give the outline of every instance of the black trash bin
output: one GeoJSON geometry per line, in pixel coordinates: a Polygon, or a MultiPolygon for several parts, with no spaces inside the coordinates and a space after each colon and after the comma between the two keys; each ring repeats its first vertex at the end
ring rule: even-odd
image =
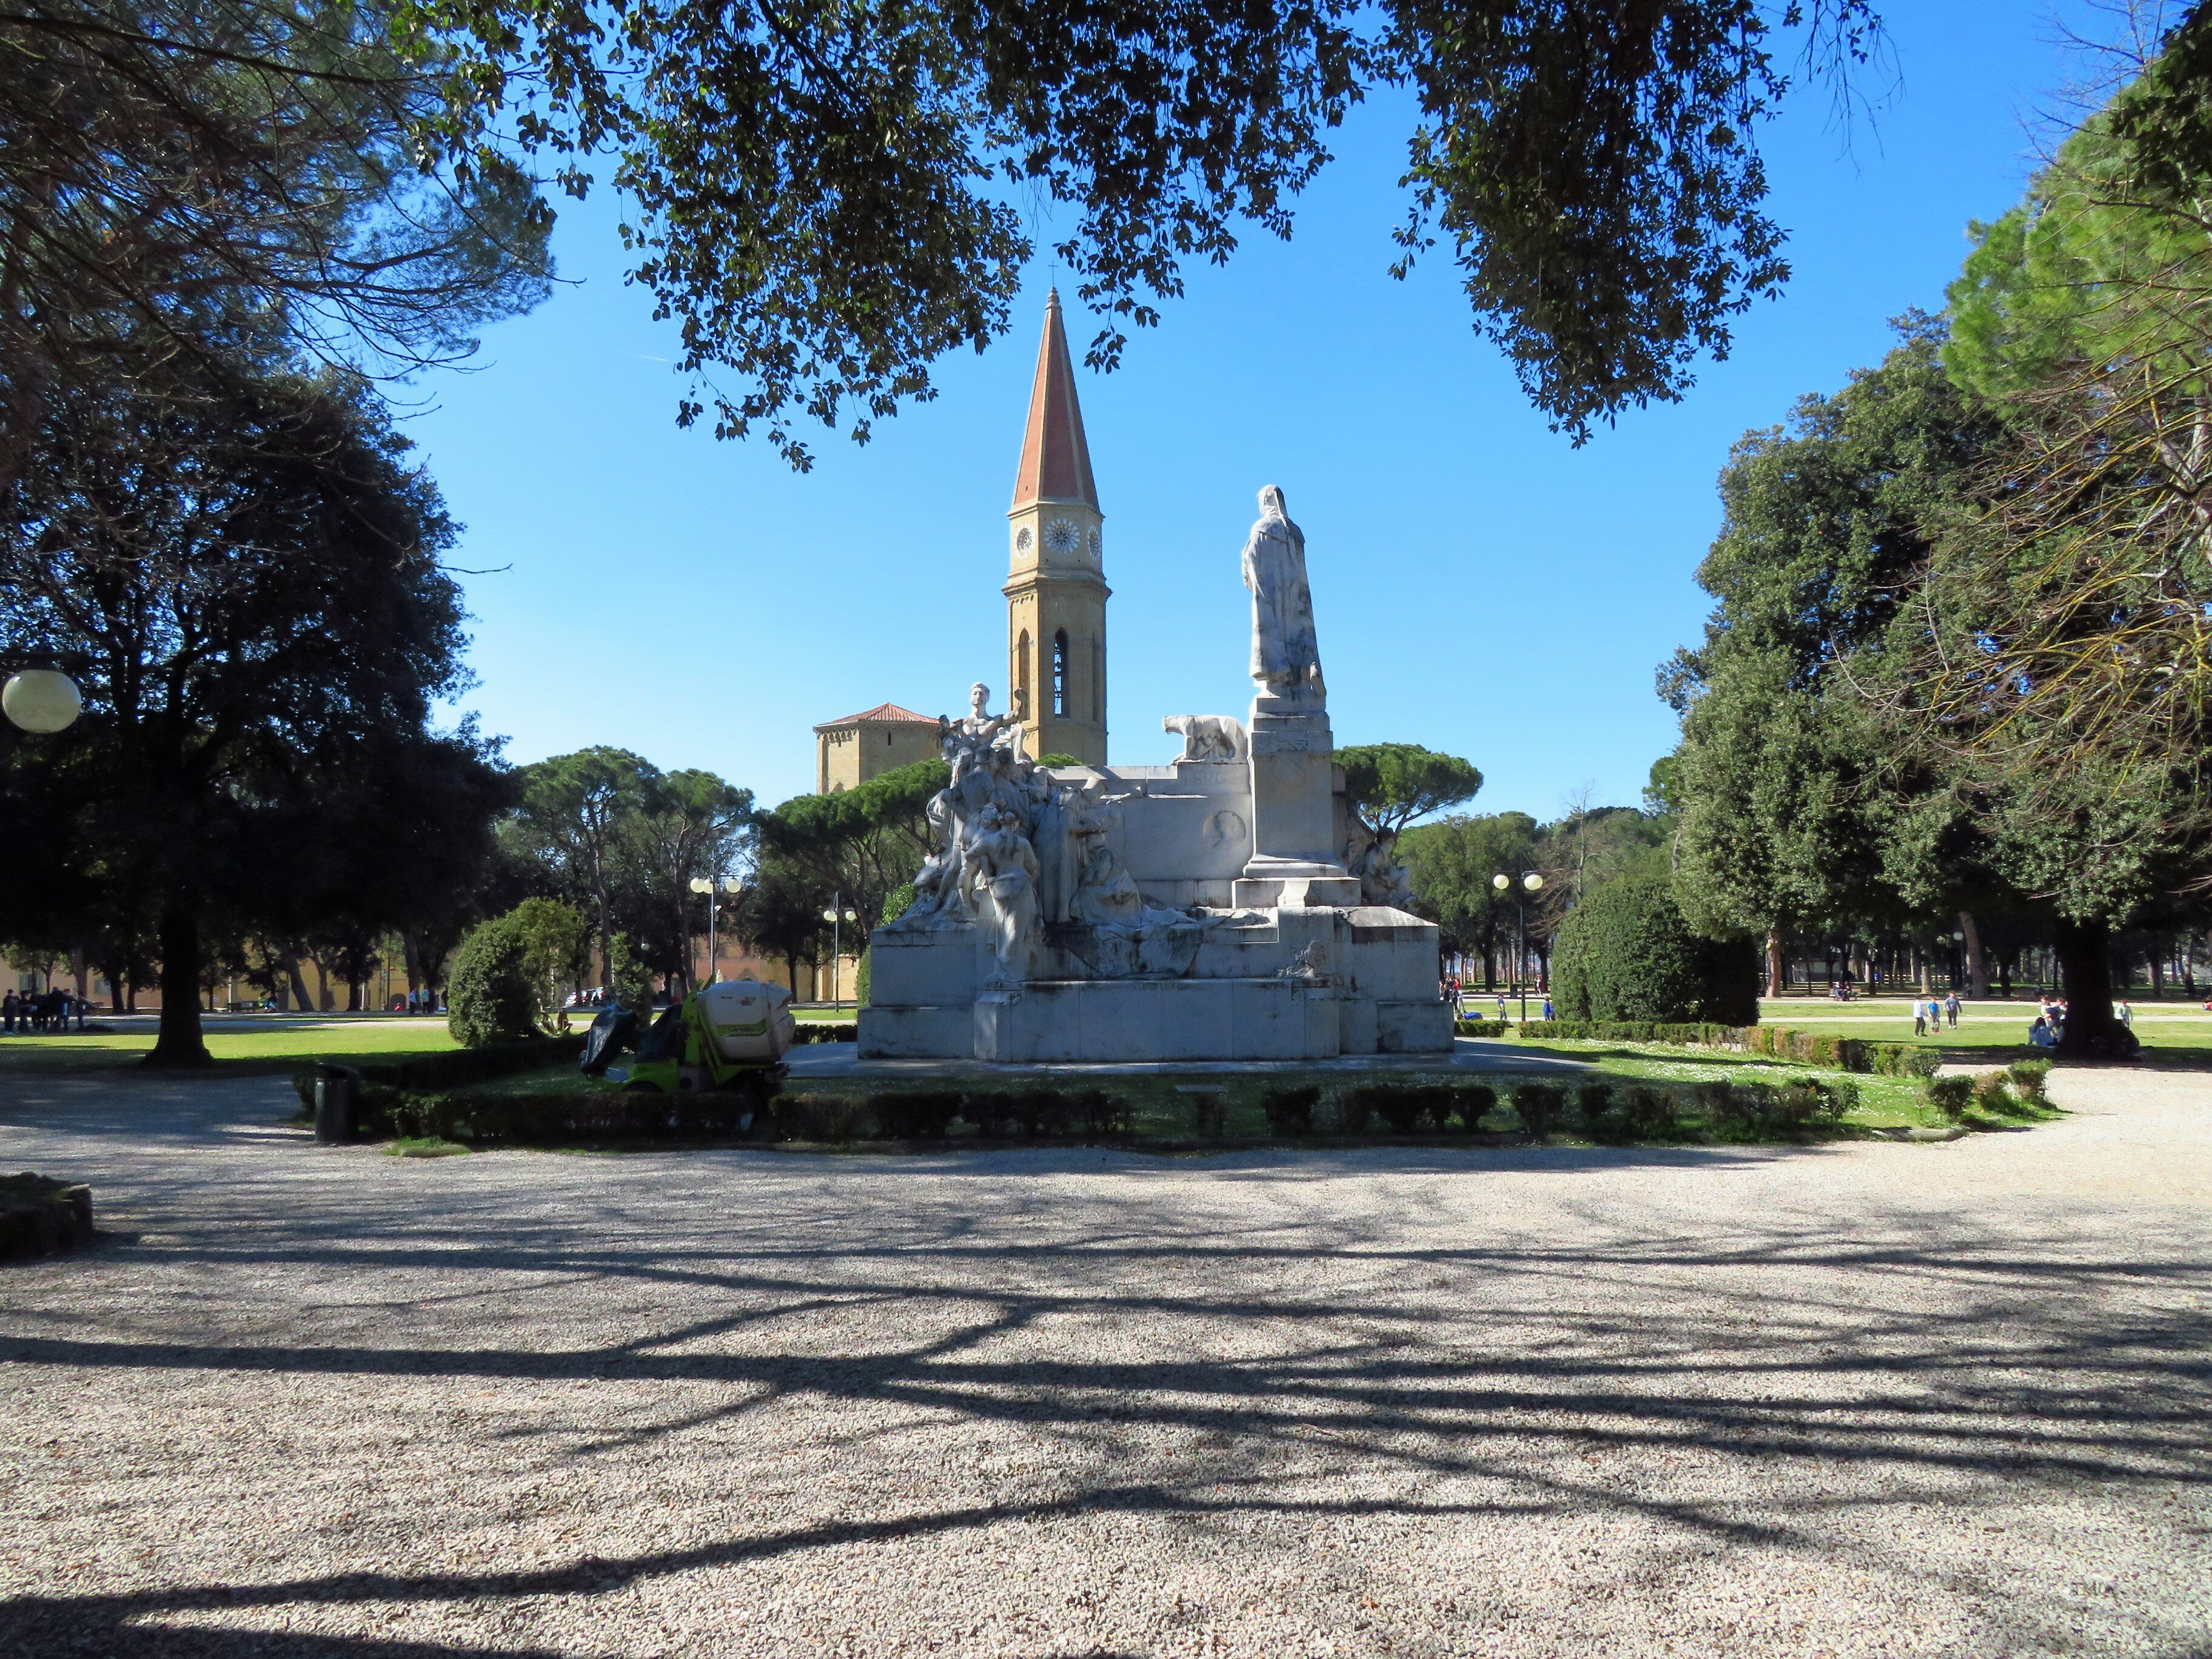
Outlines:
{"type": "Polygon", "coordinates": [[[315,1133],[319,1143],[334,1144],[349,1142],[354,1137],[356,1104],[362,1073],[353,1067],[319,1062],[315,1068],[315,1133]]]}

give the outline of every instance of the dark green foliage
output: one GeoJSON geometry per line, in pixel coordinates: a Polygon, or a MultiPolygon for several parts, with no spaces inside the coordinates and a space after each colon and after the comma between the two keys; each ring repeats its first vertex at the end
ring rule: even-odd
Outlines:
{"type": "Polygon", "coordinates": [[[1038,757],[1035,763],[1037,766],[1048,768],[1059,767],[1078,767],[1084,763],[1077,757],[1062,752],[1055,751],[1038,757]]]}
{"type": "Polygon", "coordinates": [[[1838,395],[1802,398],[1785,426],[1746,434],[1719,479],[1726,519],[1697,576],[1717,601],[1702,643],[1662,672],[1662,692],[1683,714],[1683,740],[1668,787],[1682,808],[1677,877],[1679,902],[1701,930],[1763,935],[1892,921],[1901,901],[1887,870],[1898,794],[1897,752],[1871,706],[1837,671],[1843,653],[1877,647],[1936,532],[1928,520],[1948,507],[1965,469],[1997,428],[1950,384],[1939,361],[1942,329],[1917,318],[1901,344],[1838,395]]]}
{"type": "Polygon", "coordinates": [[[1185,1096],[1190,1108],[1194,1136],[1202,1139],[1217,1139],[1224,1136],[1227,1129],[1227,1103],[1224,1092],[1208,1090],[1192,1091],[1185,1096]]]}
{"type": "Polygon", "coordinates": [[[1575,1090],[1576,1110],[1585,1127],[1595,1130],[1605,1125],[1613,1097],[1613,1086],[1607,1083],[1595,1081],[1578,1085],[1575,1090]]]}
{"type": "MultiPolygon", "coordinates": [[[[539,1095],[483,1095],[396,1092],[383,1097],[364,1091],[365,1123],[377,1132],[415,1139],[441,1139],[468,1145],[556,1146],[574,1141],[681,1139],[726,1139],[741,1134],[740,1119],[761,1108],[758,1096],[746,1091],[711,1091],[680,1096],[610,1090],[539,1095]]],[[[809,1139],[835,1139],[841,1137],[824,1133],[804,1135],[809,1139]]]]}
{"type": "Polygon", "coordinates": [[[1743,1047],[1747,1036],[1743,1029],[1706,1022],[1693,1024],[1646,1020],[1530,1020],[1520,1025],[1521,1035],[1530,1039],[1585,1040],[1713,1047],[1743,1047]]]}
{"type": "Polygon", "coordinates": [[[1497,1107],[1498,1099],[1495,1089],[1486,1084],[1455,1085],[1452,1091],[1453,1105],[1463,1127],[1469,1132],[1479,1131],[1483,1117],[1497,1107]]]}
{"type": "Polygon", "coordinates": [[[1503,1020],[1490,1020],[1465,1018],[1455,1019],[1454,1029],[1455,1036],[1475,1037],[1501,1037],[1508,1029],[1509,1022],[1503,1020]]]}
{"type": "MultiPolygon", "coordinates": [[[[356,1065],[365,1088],[428,1091],[457,1089],[493,1078],[577,1062],[586,1041],[584,1033],[574,1034],[356,1065]]],[[[313,1110],[314,1067],[295,1070],[292,1081],[304,1108],[313,1110]]]]}
{"type": "Polygon", "coordinates": [[[1413,819],[1467,801],[1480,791],[1483,776],[1470,762],[1409,744],[1377,744],[1346,747],[1336,751],[1336,762],[1346,771],[1346,799],[1370,832],[1393,838],[1413,819]]]}
{"type": "Polygon", "coordinates": [[[794,1041],[799,1044],[848,1042],[857,1042],[858,1027],[856,1020],[809,1020],[796,1022],[794,1041]]]}
{"type": "Polygon", "coordinates": [[[1974,1097],[1974,1079],[1961,1075],[1930,1076],[1926,1081],[1926,1093],[1930,1104],[1954,1120],[1962,1117],[1974,1097]]]}
{"type": "Polygon", "coordinates": [[[1559,1085],[1531,1082],[1515,1083],[1510,1092],[1510,1102],[1526,1133],[1540,1138],[1551,1133],[1563,1115],[1565,1101],[1565,1089],[1559,1085]]]}
{"type": "Polygon", "coordinates": [[[116,379],[49,398],[0,531],[0,658],[54,662],[83,688],[88,714],[63,732],[34,738],[0,722],[0,905],[9,933],[41,933],[57,902],[112,935],[156,939],[164,978],[160,1032],[149,1064],[204,1065],[198,982],[211,939],[300,937],[319,931],[368,939],[459,902],[481,872],[507,787],[472,732],[435,732],[432,712],[464,676],[461,593],[439,560],[456,535],[433,483],[412,465],[377,399],[360,383],[290,373],[240,321],[231,336],[184,349],[170,336],[111,366],[116,379]]]}
{"type": "Polygon", "coordinates": [[[1322,1093],[1316,1086],[1266,1090],[1261,1097],[1261,1103],[1270,1132],[1280,1136],[1310,1133],[1313,1127],[1313,1115],[1322,1093]]]}
{"type": "Polygon", "coordinates": [[[809,1093],[781,1097],[773,1104],[773,1118],[775,1137],[780,1139],[842,1145],[864,1137],[874,1125],[866,1103],[845,1096],[809,1093]]]}
{"type": "Polygon", "coordinates": [[[2047,1081],[2052,1064],[2047,1060],[2024,1060],[2012,1062],[2007,1069],[2022,1102],[2033,1107],[2046,1107],[2051,1103],[2047,1091],[2047,1081]]]}
{"type": "Polygon", "coordinates": [[[951,1122],[962,1110],[963,1097],[958,1090],[913,1090],[875,1092],[867,1097],[866,1105],[883,1134],[894,1139],[933,1139],[945,1138],[951,1122]]]}
{"type": "Polygon", "coordinates": [[[1568,1019],[1705,1022],[1747,1026],[1757,1019],[1758,968],[1756,954],[1748,942],[1706,940],[1692,934],[1676,902],[1671,882],[1662,875],[1629,878],[1597,890],[1571,912],[1558,934],[1554,969],[1556,996],[1568,1019]]]}
{"type": "MultiPolygon", "coordinates": [[[[1818,71],[1839,70],[1874,33],[1864,0],[1834,0],[1778,13],[1758,0],[1681,0],[1590,8],[1559,0],[1401,1],[1372,14],[1340,3],[1257,7],[1200,0],[1041,7],[768,8],[744,0],[679,0],[653,9],[513,0],[407,9],[404,40],[459,52],[474,100],[453,103],[442,134],[454,154],[477,155],[493,131],[555,154],[607,153],[625,191],[638,281],[680,327],[691,386],[678,418],[711,415],[720,435],[763,429],[797,466],[810,463],[799,424],[850,425],[857,440],[908,401],[930,398],[935,359],[1002,334],[1023,273],[1040,255],[1027,227],[1057,222],[1051,254],[1103,325],[1087,356],[1103,369],[1183,287],[1185,259],[1226,260],[1250,226],[1287,237],[1294,200],[1327,160],[1327,135],[1371,88],[1412,87],[1416,100],[1398,272],[1439,239],[1449,241],[1477,320],[1508,351],[1531,396],[1577,436],[1621,409],[1678,395],[1698,353],[1725,352],[1733,317],[1786,275],[1753,133],[1784,91],[1796,44],[1775,53],[1774,27],[1805,24],[1818,71]]],[[[580,191],[591,175],[578,165],[561,176],[580,191]]]]}
{"type": "Polygon", "coordinates": [[[526,969],[526,940],[511,915],[481,924],[463,944],[448,979],[449,1028],[457,1041],[473,1049],[537,1036],[538,997],[526,969]]]}
{"type": "Polygon", "coordinates": [[[1449,1086],[1401,1085],[1375,1085],[1358,1086],[1345,1092],[1341,1103],[1343,1132],[1351,1135],[1363,1133],[1371,1115],[1379,1115],[1394,1133],[1410,1133],[1426,1127],[1446,1127],[1453,1108],[1453,1093],[1449,1086]]]}
{"type": "Polygon", "coordinates": [[[1663,1139],[1673,1133],[1676,1126],[1673,1100],[1667,1090],[1643,1085],[1633,1085],[1621,1091],[1613,1104],[1612,1117],[1623,1138],[1630,1139],[1663,1139]]]}

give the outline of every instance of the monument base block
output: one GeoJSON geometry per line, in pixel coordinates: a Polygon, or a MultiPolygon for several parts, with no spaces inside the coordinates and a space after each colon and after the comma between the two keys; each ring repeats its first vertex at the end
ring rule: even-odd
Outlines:
{"type": "Polygon", "coordinates": [[[1036,981],[1013,993],[987,993],[975,1004],[973,1058],[1004,1062],[1137,1062],[1180,1060],[1291,1060],[1333,1057],[1338,1054],[1337,1003],[1329,989],[1291,978],[1141,981],[1036,981]]]}

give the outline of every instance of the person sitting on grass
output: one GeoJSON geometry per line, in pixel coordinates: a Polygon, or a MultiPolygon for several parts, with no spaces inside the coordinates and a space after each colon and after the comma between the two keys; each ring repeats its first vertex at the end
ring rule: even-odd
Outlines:
{"type": "Polygon", "coordinates": [[[2028,1039],[2032,1045],[2040,1048],[2051,1048],[2057,1047],[2057,1035],[2049,1020],[2039,1013],[2030,1027],[2028,1039]]]}

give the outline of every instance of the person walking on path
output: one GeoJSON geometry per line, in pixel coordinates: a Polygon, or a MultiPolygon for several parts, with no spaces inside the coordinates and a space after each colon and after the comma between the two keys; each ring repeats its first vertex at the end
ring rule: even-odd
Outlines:
{"type": "Polygon", "coordinates": [[[1943,1004],[1943,1010],[1949,1029],[1956,1030],[1961,1005],[1954,989],[1946,996],[1943,1004]]]}
{"type": "Polygon", "coordinates": [[[1927,1035],[1927,1004],[1917,999],[1913,1004],[1915,1024],[1914,1036],[1919,1036],[1927,1035]]]}

